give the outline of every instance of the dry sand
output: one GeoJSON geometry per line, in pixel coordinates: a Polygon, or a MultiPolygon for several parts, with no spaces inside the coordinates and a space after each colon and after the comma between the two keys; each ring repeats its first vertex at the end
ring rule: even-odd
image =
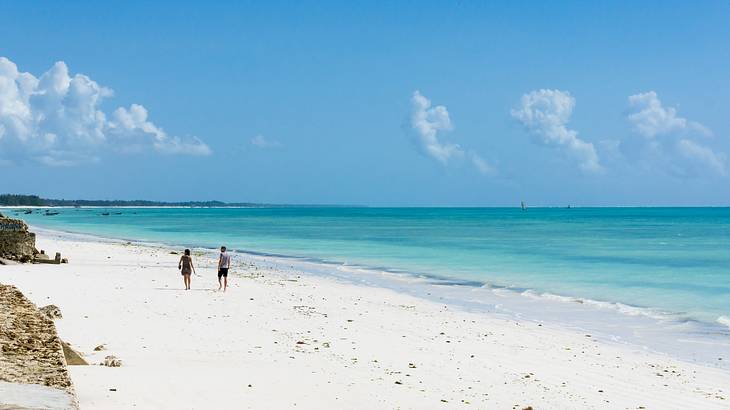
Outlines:
{"type": "Polygon", "coordinates": [[[598,341],[586,334],[528,321],[515,321],[460,310],[385,289],[360,286],[306,274],[265,270],[247,265],[251,262],[237,259],[228,293],[218,293],[214,262],[208,255],[196,257],[197,275],[192,278],[192,291],[185,291],[176,267],[178,257],[165,248],[63,239],[40,234],[39,248],[60,251],[71,259],[69,265],[25,265],[0,267],[0,282],[15,285],[37,305],[55,304],[64,315],[55,323],[61,338],[76,347],[90,363],[101,363],[108,354],[122,359],[123,367],[71,366],[70,371],[82,409],[137,409],[392,408],[439,409],[444,408],[549,409],[699,409],[730,408],[730,372],[692,364],[627,346],[598,341]],[[93,351],[103,343],[106,350],[93,351]]]}

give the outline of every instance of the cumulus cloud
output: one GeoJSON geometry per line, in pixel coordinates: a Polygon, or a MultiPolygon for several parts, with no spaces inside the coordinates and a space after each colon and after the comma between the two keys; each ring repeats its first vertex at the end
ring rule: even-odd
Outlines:
{"type": "Polygon", "coordinates": [[[673,173],[682,176],[693,176],[708,172],[722,176],[726,175],[726,155],[721,152],[717,152],[707,145],[708,138],[714,135],[709,128],[698,122],[691,121],[678,115],[676,108],[664,106],[655,91],[650,91],[633,95],[628,97],[629,110],[626,117],[636,133],[642,136],[645,141],[643,149],[646,154],[648,165],[656,167],[666,167],[673,173]]]}
{"type": "Polygon", "coordinates": [[[636,132],[648,138],[653,138],[658,135],[689,131],[694,131],[703,135],[712,135],[712,132],[705,126],[697,122],[690,121],[677,115],[677,110],[672,107],[664,107],[654,90],[649,92],[636,94],[628,97],[630,110],[628,115],[628,119],[633,126],[636,132]]]}
{"type": "Polygon", "coordinates": [[[445,165],[453,160],[467,157],[468,161],[483,175],[495,175],[496,169],[475,152],[463,149],[460,145],[442,141],[442,134],[453,130],[453,125],[447,108],[443,105],[433,106],[430,100],[415,90],[411,99],[412,110],[411,117],[411,126],[417,137],[419,146],[425,154],[445,165]]]}
{"type": "Polygon", "coordinates": [[[539,137],[539,142],[549,146],[558,146],[564,148],[580,161],[580,166],[583,170],[591,172],[600,171],[602,168],[600,164],[598,155],[593,144],[580,139],[576,131],[568,128],[567,124],[575,106],[575,99],[567,92],[558,90],[540,89],[523,95],[519,106],[511,110],[511,116],[519,121],[533,134],[539,137]]]}
{"type": "Polygon", "coordinates": [[[47,165],[57,166],[72,165],[80,162],[98,161],[98,154],[105,150],[134,151],[151,149],[158,152],[172,154],[208,155],[212,152],[205,143],[195,137],[183,138],[171,136],[148,119],[148,112],[142,105],[134,104],[128,108],[121,107],[114,111],[110,119],[100,108],[101,102],[113,96],[113,91],[100,85],[84,74],[71,75],[66,64],[60,60],[38,78],[28,72],[20,72],[15,63],[4,57],[0,57],[0,159],[4,163],[21,162],[29,159],[47,165]]]}
{"type": "Polygon", "coordinates": [[[455,157],[463,156],[464,152],[459,145],[450,143],[444,143],[439,140],[439,133],[443,131],[451,131],[453,128],[447,108],[441,105],[433,107],[430,100],[423,96],[419,91],[415,91],[411,99],[412,108],[411,123],[412,128],[418,135],[421,146],[426,154],[445,164],[451,159],[455,157]]]}
{"type": "Polygon", "coordinates": [[[257,135],[250,139],[250,144],[258,148],[266,149],[267,148],[278,148],[282,146],[282,145],[279,141],[266,138],[262,135],[257,135]]]}

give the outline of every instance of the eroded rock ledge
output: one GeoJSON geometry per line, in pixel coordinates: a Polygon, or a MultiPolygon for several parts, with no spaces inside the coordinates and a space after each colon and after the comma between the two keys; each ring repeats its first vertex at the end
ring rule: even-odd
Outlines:
{"type": "Polygon", "coordinates": [[[7,218],[0,214],[0,258],[23,262],[31,262],[39,252],[35,246],[35,234],[29,231],[26,223],[18,219],[7,218]]]}
{"type": "Polygon", "coordinates": [[[0,408],[21,408],[28,409],[41,408],[62,409],[66,408],[77,409],[77,404],[73,387],[66,365],[60,340],[57,335],[53,321],[46,316],[15,287],[0,284],[0,408]]]}

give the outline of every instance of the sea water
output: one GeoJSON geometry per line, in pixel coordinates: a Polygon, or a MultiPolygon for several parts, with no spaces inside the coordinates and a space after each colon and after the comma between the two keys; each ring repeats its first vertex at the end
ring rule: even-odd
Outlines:
{"type": "Polygon", "coordinates": [[[57,215],[46,215],[46,210],[38,209],[29,214],[17,208],[2,211],[38,227],[115,238],[212,248],[224,245],[239,252],[278,257],[281,264],[297,263],[300,268],[371,285],[385,286],[477,310],[485,310],[537,320],[553,321],[603,334],[615,340],[628,342],[702,361],[716,361],[724,355],[725,363],[713,363],[724,368],[730,357],[730,208],[503,208],[370,208],[348,207],[265,207],[249,208],[53,208],[57,215]]]}

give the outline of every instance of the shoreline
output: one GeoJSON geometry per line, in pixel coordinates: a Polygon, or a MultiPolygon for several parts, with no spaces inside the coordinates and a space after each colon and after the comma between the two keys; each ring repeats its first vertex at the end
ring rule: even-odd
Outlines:
{"type": "Polygon", "coordinates": [[[0,267],[0,282],[16,285],[35,303],[53,303],[61,308],[64,318],[56,322],[60,337],[77,347],[91,362],[112,353],[124,361],[124,367],[72,366],[70,370],[82,408],[320,408],[326,407],[371,408],[453,408],[471,405],[480,408],[641,408],[728,408],[726,386],[730,384],[730,372],[690,363],[623,345],[603,342],[587,334],[546,324],[470,312],[392,290],[307,274],[293,267],[273,269],[258,261],[236,259],[229,294],[212,291],[216,284],[212,257],[199,251],[194,255],[199,274],[193,277],[193,291],[184,292],[171,247],[55,239],[41,232],[38,236],[39,248],[58,249],[70,257],[69,265],[17,265],[0,267]],[[94,352],[94,346],[106,343],[108,351],[94,352]]]}
{"type": "MultiPolygon", "coordinates": [[[[590,332],[599,340],[645,350],[687,362],[730,370],[730,358],[725,357],[730,350],[730,321],[723,323],[723,315],[714,322],[706,322],[649,307],[542,292],[529,288],[517,288],[491,284],[487,282],[455,279],[436,275],[422,274],[382,267],[354,265],[308,257],[234,249],[228,249],[236,255],[262,263],[272,269],[295,267],[305,273],[318,277],[331,278],[353,284],[363,284],[382,288],[480,314],[490,314],[510,320],[518,320],[551,325],[578,332],[590,332]],[[474,302],[474,293],[478,293],[482,301],[474,302]],[[639,337],[635,334],[638,330],[648,335],[639,337]],[[574,314],[578,310],[586,310],[578,317],[574,314]]],[[[212,255],[217,254],[217,249],[195,244],[182,244],[146,241],[130,238],[119,238],[31,226],[40,235],[56,237],[63,240],[100,241],[111,243],[169,249],[186,247],[212,255]]]]}

